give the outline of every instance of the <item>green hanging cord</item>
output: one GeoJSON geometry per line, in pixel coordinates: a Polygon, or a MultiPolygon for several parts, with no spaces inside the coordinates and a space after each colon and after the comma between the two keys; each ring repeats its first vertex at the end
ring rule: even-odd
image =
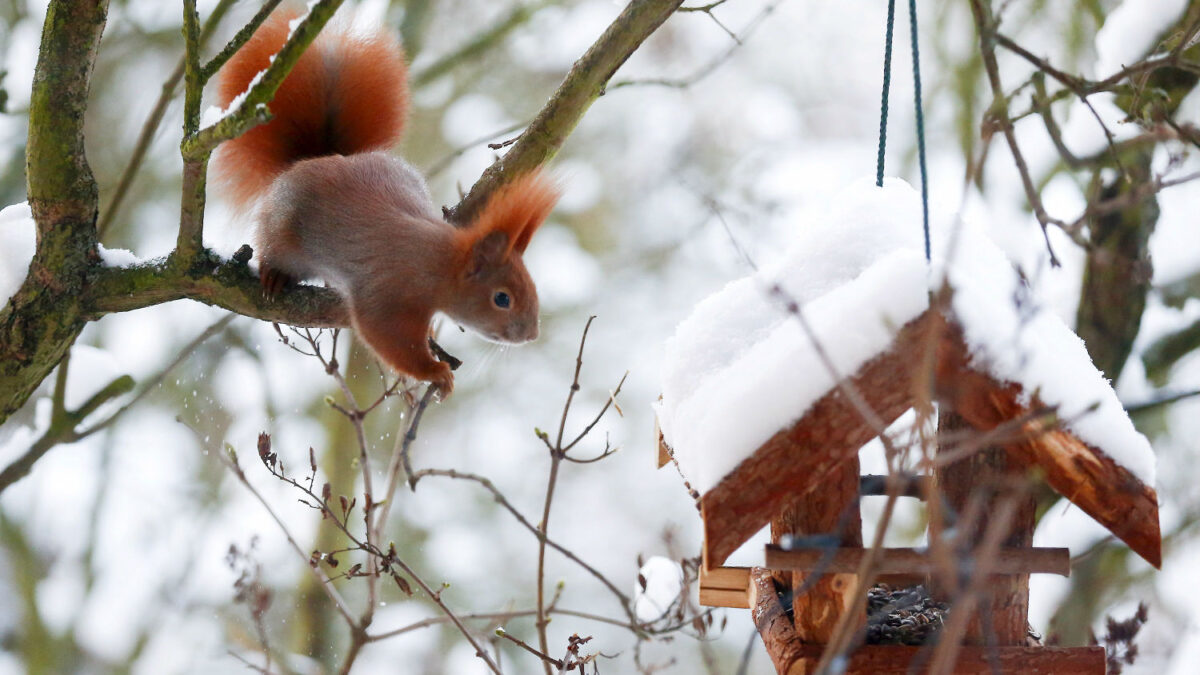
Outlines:
{"type": "MultiPolygon", "coordinates": [[[[921,182],[921,191],[923,214],[923,224],[925,243],[925,256],[927,261],[931,261],[931,253],[928,196],[926,152],[921,82],[919,60],[917,15],[916,8],[916,0],[909,0],[911,44],[914,82],[914,99],[919,163],[921,182]]],[[[889,34],[891,30],[891,24],[889,20],[889,34]]]]}
{"type": "MultiPolygon", "coordinates": [[[[914,82],[914,98],[923,216],[923,226],[926,260],[931,261],[931,255],[925,138],[919,59],[916,0],[909,0],[911,44],[914,82]]],[[[883,183],[889,102],[890,78],[890,70],[893,47],[895,0],[889,0],[887,17],[879,136],[877,156],[876,185],[882,187],[883,183]]]]}
{"type": "Polygon", "coordinates": [[[893,33],[895,6],[895,0],[889,0],[886,30],[881,107],[877,160],[876,183],[878,187],[882,187],[884,171],[888,110],[888,104],[890,85],[890,71],[893,43],[893,33]]]}

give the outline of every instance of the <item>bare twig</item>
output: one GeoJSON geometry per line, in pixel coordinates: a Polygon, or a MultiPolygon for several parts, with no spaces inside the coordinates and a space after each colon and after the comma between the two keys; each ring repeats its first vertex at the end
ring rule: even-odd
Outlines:
{"type": "Polygon", "coordinates": [[[1170,393],[1157,396],[1149,400],[1124,406],[1126,410],[1130,415],[1148,411],[1172,404],[1179,401],[1200,396],[1200,389],[1170,393]]]}
{"type": "Polygon", "coordinates": [[[630,622],[637,623],[637,619],[632,612],[630,598],[602,573],[565,547],[548,537],[535,525],[528,520],[495,485],[492,481],[482,476],[450,469],[424,469],[417,472],[419,476],[435,476],[475,482],[491,493],[496,502],[507,511],[523,526],[550,547],[581,567],[599,581],[618,599],[630,622]]]}
{"type": "Polygon", "coordinates": [[[528,122],[520,122],[498,130],[457,147],[430,165],[425,172],[426,179],[431,179],[441,173],[449,167],[451,163],[475,147],[499,137],[507,135],[528,127],[528,122]]]}
{"type": "MultiPolygon", "coordinates": [[[[537,605],[537,619],[535,624],[542,653],[548,652],[548,642],[546,629],[547,621],[545,613],[544,589],[545,553],[548,530],[548,521],[557,481],[559,467],[565,452],[563,445],[563,438],[566,423],[575,394],[580,389],[579,378],[582,367],[582,356],[588,333],[595,316],[588,317],[581,337],[573,379],[564,405],[554,446],[550,447],[546,436],[542,433],[542,439],[550,450],[551,463],[548,477],[542,517],[538,527],[539,539],[536,583],[537,605]]],[[[549,663],[544,663],[546,675],[551,675],[549,663]]]]}
{"type": "MultiPolygon", "coordinates": [[[[236,454],[231,451],[228,455],[216,448],[212,448],[210,454],[215,455],[218,459],[260,503],[278,526],[290,545],[316,580],[337,611],[353,631],[358,625],[344,600],[325,574],[316,566],[309,564],[310,556],[303,551],[286,525],[267,501],[248,479],[238,463],[236,454]]],[[[188,426],[203,443],[204,437],[202,433],[188,426]]]]}
{"type": "Polygon", "coordinates": [[[1058,267],[1060,263],[1050,242],[1047,227],[1052,224],[1065,228],[1066,224],[1062,221],[1049,216],[1041,200],[1040,195],[1031,177],[1027,163],[1017,141],[1008,110],[1008,100],[1001,83],[995,52],[997,37],[997,20],[991,13],[990,6],[983,0],[972,0],[971,6],[977,30],[983,63],[992,90],[993,100],[989,114],[1001,131],[1007,143],[1019,174],[1026,197],[1041,227],[1052,266],[1058,267]]]}
{"type": "Polygon", "coordinates": [[[728,28],[711,13],[711,9],[722,3],[715,3],[709,6],[688,9],[684,8],[679,11],[693,11],[705,13],[725,32],[732,38],[733,42],[727,49],[687,76],[680,78],[648,78],[624,80],[614,83],[608,87],[610,91],[633,86],[657,86],[678,89],[685,89],[708,77],[733,57],[737,51],[757,30],[774,11],[783,0],[774,0],[763,7],[746,25],[739,33],[735,33],[728,28]]]}
{"type": "Polygon", "coordinates": [[[20,457],[9,464],[0,474],[0,494],[12,484],[27,475],[37,461],[57,445],[77,442],[109,426],[153,390],[202,343],[225,328],[234,316],[230,315],[218,321],[182,348],[173,360],[140,387],[135,395],[104,419],[83,430],[76,428],[103,404],[135,389],[135,381],[127,375],[118,377],[93,395],[77,409],[72,411],[66,410],[63,402],[65,393],[67,372],[69,365],[69,352],[60,363],[53,399],[51,421],[45,433],[20,457]]]}
{"type": "Polygon", "coordinates": [[[524,650],[540,659],[546,667],[548,673],[551,665],[560,672],[564,670],[565,665],[563,661],[549,656],[545,652],[537,650],[523,641],[513,636],[502,628],[497,628],[495,634],[515,644],[524,650]]]}
{"type": "Polygon", "coordinates": [[[258,11],[211,60],[204,64],[200,71],[201,81],[208,82],[220,69],[250,38],[283,0],[266,0],[258,11]]]}
{"type": "Polygon", "coordinates": [[[991,560],[1009,533],[1009,527],[1017,512],[1017,499],[1010,498],[1002,501],[991,516],[982,541],[973,553],[973,568],[970,582],[966,589],[953,603],[946,626],[940,633],[929,671],[932,675],[947,675],[952,671],[963,637],[980,597],[990,579],[991,560]]]}

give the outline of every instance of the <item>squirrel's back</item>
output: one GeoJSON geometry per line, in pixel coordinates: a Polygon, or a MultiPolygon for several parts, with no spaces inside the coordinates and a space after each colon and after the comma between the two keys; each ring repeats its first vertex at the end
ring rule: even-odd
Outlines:
{"type": "MultiPolygon", "coordinates": [[[[402,48],[396,39],[382,31],[362,35],[347,27],[327,28],[301,57],[267,106],[274,119],[221,146],[216,165],[219,178],[225,183],[226,193],[236,205],[244,206],[264,193],[278,175],[297,161],[328,155],[346,155],[386,149],[399,142],[408,109],[407,73],[402,48]]],[[[270,65],[271,58],[285,43],[294,14],[277,13],[270,17],[220,71],[217,96],[219,105],[226,107],[247,89],[256,76],[270,65]]]]}

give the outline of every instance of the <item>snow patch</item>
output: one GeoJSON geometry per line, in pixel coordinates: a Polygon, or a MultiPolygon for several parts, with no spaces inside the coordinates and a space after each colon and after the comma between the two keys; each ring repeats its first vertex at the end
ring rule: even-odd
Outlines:
{"type": "Polygon", "coordinates": [[[1187,0],[1126,0],[1108,14],[1103,26],[1098,31],[1095,40],[1097,55],[1097,78],[1105,78],[1141,59],[1157,46],[1156,41],[1182,14],[1188,4],[1187,0]]]}
{"type": "Polygon", "coordinates": [[[650,622],[660,619],[669,611],[673,604],[679,597],[683,583],[683,570],[677,562],[661,556],[654,556],[647,559],[639,571],[639,581],[635,584],[634,601],[635,611],[639,621],[650,622]]]}
{"type": "Polygon", "coordinates": [[[141,264],[143,260],[127,249],[114,248],[110,249],[100,245],[98,247],[101,260],[109,267],[129,267],[141,264]]]}
{"type": "MultiPolygon", "coordinates": [[[[214,126],[219,123],[226,117],[241,106],[250,92],[260,83],[268,69],[263,69],[256,74],[249,83],[246,89],[231,100],[229,104],[223,109],[216,106],[210,106],[202,112],[200,124],[203,130],[214,126]]],[[[271,61],[275,60],[273,54],[271,61]]]]}
{"type": "Polygon", "coordinates": [[[27,201],[0,209],[0,307],[4,306],[23,284],[36,249],[36,225],[27,201]]]}

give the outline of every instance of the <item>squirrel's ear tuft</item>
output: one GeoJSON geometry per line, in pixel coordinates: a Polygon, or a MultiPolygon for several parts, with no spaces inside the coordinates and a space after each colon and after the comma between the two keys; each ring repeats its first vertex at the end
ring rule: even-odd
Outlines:
{"type": "Polygon", "coordinates": [[[471,245],[468,263],[464,271],[465,277],[469,279],[479,279],[489,269],[495,268],[502,264],[508,255],[511,245],[511,239],[505,232],[493,231],[475,240],[471,245]]]}
{"type": "Polygon", "coordinates": [[[511,244],[509,252],[523,253],[534,233],[548,216],[561,194],[561,189],[555,181],[539,168],[517,177],[510,183],[497,190],[489,199],[481,211],[472,228],[481,233],[504,232],[511,244]]]}

